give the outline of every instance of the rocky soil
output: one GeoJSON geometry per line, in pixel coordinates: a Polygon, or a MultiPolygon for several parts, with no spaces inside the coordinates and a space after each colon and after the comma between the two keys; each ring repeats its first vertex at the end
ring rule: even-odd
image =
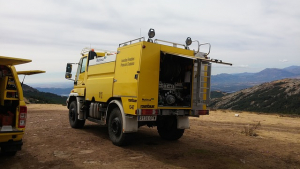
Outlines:
{"type": "Polygon", "coordinates": [[[70,128],[68,120],[68,110],[64,107],[60,105],[48,105],[30,104],[28,107],[28,118],[24,140],[23,148],[13,157],[0,156],[0,168],[7,169],[13,168],[22,169],[26,169],[30,168],[37,169],[47,168],[51,169],[102,168],[210,168],[300,168],[300,118],[285,117],[278,115],[254,114],[256,113],[225,111],[211,111],[210,115],[197,118],[191,118],[190,123],[191,128],[185,131],[184,136],[177,141],[170,142],[161,139],[158,134],[155,128],[141,127],[138,133],[133,135],[134,138],[131,144],[125,147],[118,147],[113,145],[109,139],[106,127],[102,127],[88,121],[83,129],[74,129],[70,128]],[[249,131],[255,132],[255,136],[249,136],[249,131]],[[255,129],[254,130],[254,126],[259,126],[255,129]]]}

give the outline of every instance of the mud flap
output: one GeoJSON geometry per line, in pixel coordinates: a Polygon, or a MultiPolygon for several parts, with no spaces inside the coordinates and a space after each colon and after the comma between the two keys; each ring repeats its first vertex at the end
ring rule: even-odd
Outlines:
{"type": "Polygon", "coordinates": [[[125,121],[123,125],[123,131],[124,133],[128,133],[137,132],[138,130],[138,125],[137,116],[125,115],[125,121]]]}
{"type": "Polygon", "coordinates": [[[177,129],[189,129],[190,127],[189,121],[189,117],[187,116],[177,116],[177,129]]]}
{"type": "Polygon", "coordinates": [[[113,103],[117,105],[119,108],[122,115],[123,125],[123,133],[130,133],[137,132],[138,130],[138,123],[137,118],[136,116],[128,115],[125,114],[122,103],[118,100],[114,100],[109,103],[109,104],[113,103]]]}

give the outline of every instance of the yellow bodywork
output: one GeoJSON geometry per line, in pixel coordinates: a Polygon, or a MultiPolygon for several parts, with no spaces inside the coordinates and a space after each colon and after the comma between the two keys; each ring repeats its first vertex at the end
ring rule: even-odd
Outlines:
{"type": "MultiPolygon", "coordinates": [[[[118,98],[122,100],[124,112],[127,114],[135,115],[137,109],[141,109],[146,107],[150,109],[191,109],[191,107],[158,107],[159,74],[160,68],[160,58],[161,52],[170,53],[176,55],[183,55],[195,60],[194,51],[160,44],[142,41],[140,42],[118,48],[118,53],[116,56],[110,56],[104,53],[97,53],[97,59],[104,60],[110,57],[115,57],[116,59],[110,62],[91,65],[87,62],[85,73],[78,73],[78,81],[71,93],[77,93],[81,96],[85,96],[85,99],[89,101],[106,102],[113,98],[118,98]]],[[[207,100],[209,96],[203,95],[204,100],[207,100]]],[[[81,57],[84,58],[89,55],[86,54],[81,57]]],[[[203,110],[205,110],[207,106],[203,105],[203,110]]],[[[202,68],[207,70],[207,67],[202,68]]],[[[206,92],[206,88],[205,90],[202,92],[206,92]]]]}
{"type": "Polygon", "coordinates": [[[115,62],[111,62],[109,63],[101,64],[90,66],[89,65],[87,76],[88,76],[86,86],[86,100],[92,100],[94,97],[94,101],[105,102],[110,98],[112,97],[113,83],[115,64],[115,62]]]}
{"type": "Polygon", "coordinates": [[[0,64],[3,65],[17,65],[31,62],[32,60],[20,58],[15,58],[4,56],[0,56],[0,64]]]}
{"type": "Polygon", "coordinates": [[[29,70],[27,71],[17,71],[17,74],[20,75],[32,75],[37,74],[44,73],[47,71],[37,70],[29,70]]]}

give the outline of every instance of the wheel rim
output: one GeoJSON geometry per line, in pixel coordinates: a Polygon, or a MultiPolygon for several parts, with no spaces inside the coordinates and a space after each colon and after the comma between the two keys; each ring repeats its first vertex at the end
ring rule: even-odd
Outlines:
{"type": "Polygon", "coordinates": [[[111,125],[111,129],[112,133],[116,136],[119,136],[121,132],[121,123],[119,118],[117,117],[113,119],[111,125]]]}
{"type": "Polygon", "coordinates": [[[69,114],[69,116],[70,120],[75,121],[75,108],[71,108],[69,114]]]}

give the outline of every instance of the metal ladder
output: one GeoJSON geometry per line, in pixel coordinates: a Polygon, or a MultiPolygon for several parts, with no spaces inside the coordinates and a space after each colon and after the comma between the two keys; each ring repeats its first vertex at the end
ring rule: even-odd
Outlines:
{"type": "Polygon", "coordinates": [[[203,61],[200,60],[202,59],[197,59],[197,61],[195,61],[194,68],[194,72],[193,87],[193,100],[192,109],[195,110],[203,109],[203,106],[209,104],[210,94],[210,89],[211,69],[211,63],[203,61]]]}

